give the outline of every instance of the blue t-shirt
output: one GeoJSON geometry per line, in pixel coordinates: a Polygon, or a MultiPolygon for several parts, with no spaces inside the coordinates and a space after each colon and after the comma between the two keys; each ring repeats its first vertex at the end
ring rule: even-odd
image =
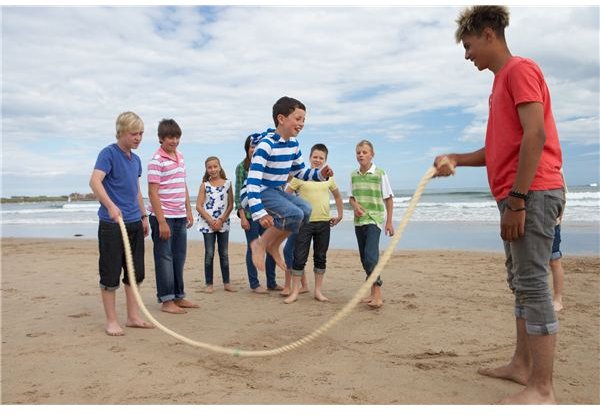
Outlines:
{"type": "MultiPolygon", "coordinates": [[[[125,223],[138,221],[142,218],[138,200],[139,177],[141,177],[142,171],[141,161],[139,157],[131,151],[131,159],[114,143],[104,148],[99,154],[94,168],[98,170],[103,171],[106,175],[103,180],[103,185],[109,197],[117,206],[121,210],[123,219],[125,223]]],[[[98,213],[99,218],[104,221],[115,223],[109,216],[107,208],[101,204],[98,213]]]]}

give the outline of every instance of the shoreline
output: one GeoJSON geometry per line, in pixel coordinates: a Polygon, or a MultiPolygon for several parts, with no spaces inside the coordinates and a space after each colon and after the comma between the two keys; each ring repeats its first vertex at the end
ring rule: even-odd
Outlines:
{"type": "MultiPolygon", "coordinates": [[[[487,405],[521,389],[521,385],[478,375],[476,369],[505,363],[512,355],[514,340],[513,298],[506,286],[502,253],[452,250],[396,251],[382,273],[384,306],[374,311],[360,303],[347,317],[310,343],[276,357],[242,358],[219,355],[185,344],[158,330],[125,329],[126,337],[108,337],[103,333],[104,315],[98,289],[97,241],[93,239],[2,238],[2,304],[2,405],[24,404],[215,405],[487,405]]],[[[145,246],[146,278],[139,291],[151,314],[169,328],[191,339],[221,346],[253,350],[273,349],[304,337],[336,314],[354,295],[364,279],[357,250],[330,250],[323,292],[332,302],[316,302],[309,292],[288,306],[276,292],[260,296],[249,291],[246,279],[243,244],[229,244],[231,281],[238,293],[223,292],[219,269],[215,264],[215,294],[203,294],[203,246],[200,241],[190,241],[185,269],[186,298],[201,305],[182,316],[162,313],[156,299],[151,243],[145,246]]],[[[561,328],[557,345],[554,380],[560,404],[600,404],[599,364],[600,316],[600,261],[598,257],[565,256],[565,310],[559,314],[561,328]]],[[[124,289],[117,290],[117,311],[120,321],[125,322],[124,289]]],[[[283,285],[283,273],[277,270],[277,281],[283,285]]],[[[309,288],[313,288],[312,272],[308,273],[309,288]]]]}

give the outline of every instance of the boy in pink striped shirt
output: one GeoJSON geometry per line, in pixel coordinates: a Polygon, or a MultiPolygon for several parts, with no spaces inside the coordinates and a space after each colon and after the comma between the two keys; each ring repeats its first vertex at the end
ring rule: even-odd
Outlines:
{"type": "Polygon", "coordinates": [[[160,145],[148,165],[148,189],[150,201],[148,208],[152,239],[154,244],[153,249],[156,277],[158,303],[162,303],[161,310],[168,313],[181,314],[188,312],[183,308],[197,308],[198,305],[185,299],[183,273],[187,247],[187,229],[193,225],[193,218],[187,186],[185,181],[186,175],[183,155],[177,150],[182,132],[178,124],[172,119],[163,119],[158,125],[158,134],[160,145]]]}

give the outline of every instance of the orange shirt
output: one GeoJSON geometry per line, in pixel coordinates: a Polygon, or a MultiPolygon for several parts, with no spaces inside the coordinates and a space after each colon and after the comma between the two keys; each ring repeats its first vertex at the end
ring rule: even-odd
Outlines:
{"type": "Polygon", "coordinates": [[[555,123],[552,113],[550,95],[541,70],[532,60],[513,56],[495,76],[492,91],[489,100],[489,115],[485,145],[485,154],[489,185],[492,193],[497,201],[506,198],[515,181],[523,132],[517,109],[518,104],[538,102],[543,105],[544,117],[545,143],[535,176],[529,190],[549,190],[563,188],[563,183],[560,171],[562,164],[562,155],[555,123]]]}

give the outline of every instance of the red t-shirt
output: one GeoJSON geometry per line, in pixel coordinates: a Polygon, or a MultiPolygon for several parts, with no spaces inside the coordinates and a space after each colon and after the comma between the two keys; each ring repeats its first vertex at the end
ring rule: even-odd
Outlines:
{"type": "Polygon", "coordinates": [[[552,113],[550,95],[541,70],[532,60],[513,56],[495,76],[492,91],[489,100],[489,115],[485,145],[485,154],[489,185],[492,193],[497,201],[506,198],[515,181],[523,132],[517,109],[518,104],[537,102],[543,104],[544,120],[544,127],[546,139],[535,176],[529,190],[549,190],[563,188],[563,182],[560,170],[562,166],[562,155],[555,123],[552,113]]]}

